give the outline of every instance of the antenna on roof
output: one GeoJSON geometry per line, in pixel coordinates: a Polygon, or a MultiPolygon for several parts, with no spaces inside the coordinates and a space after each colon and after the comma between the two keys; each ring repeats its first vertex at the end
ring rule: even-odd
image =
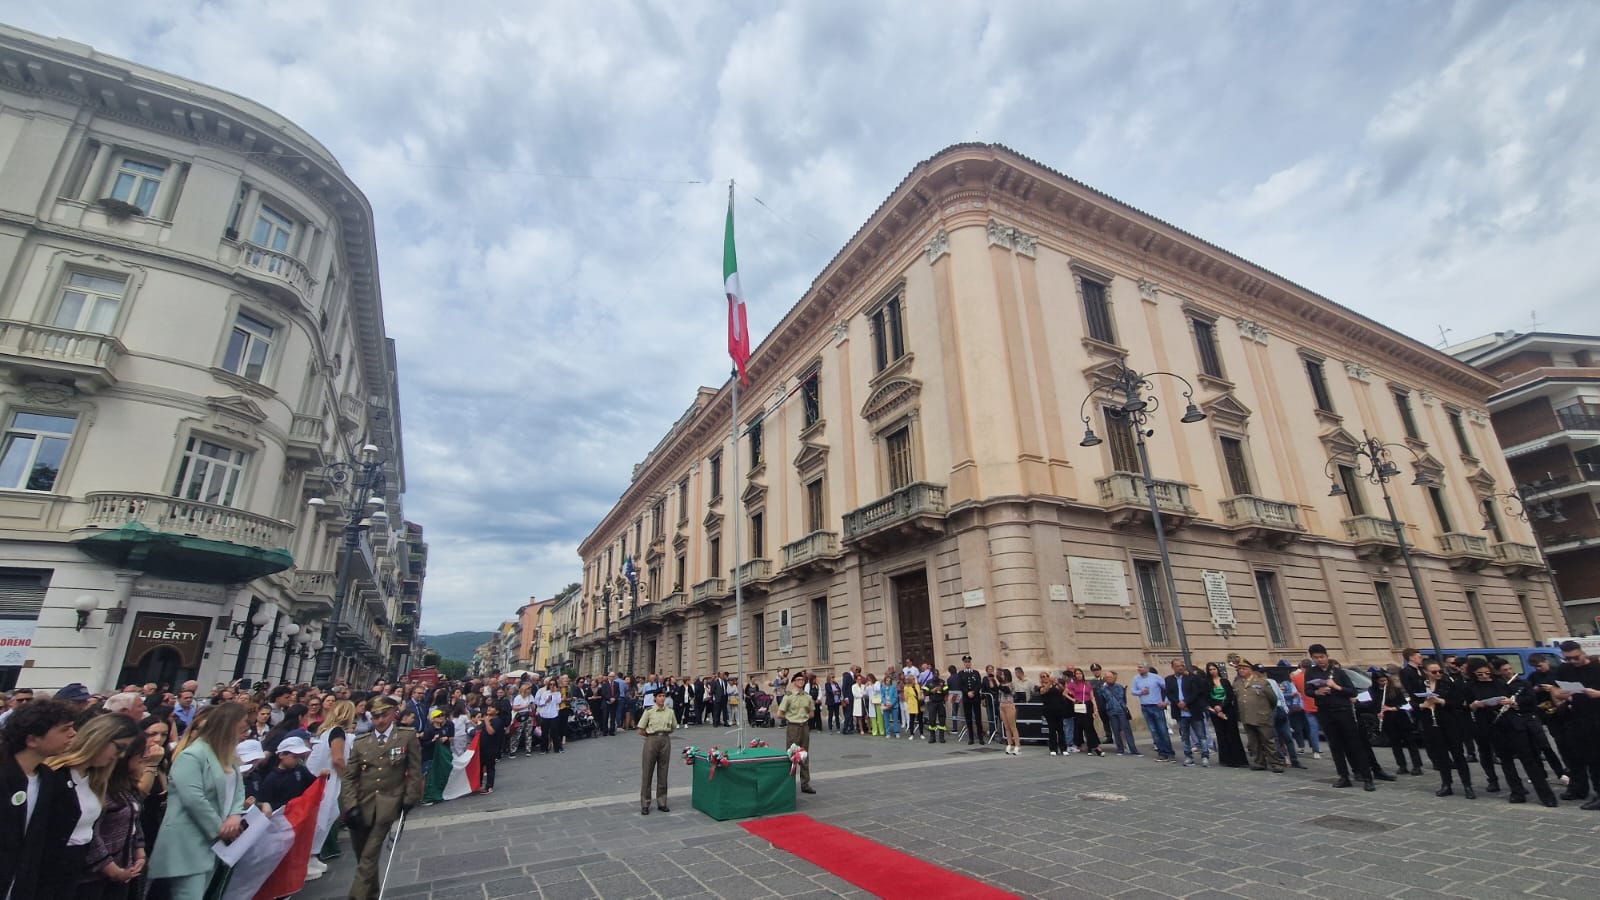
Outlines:
{"type": "Polygon", "coordinates": [[[1539,322],[1536,310],[1530,310],[1531,331],[1537,332],[1539,328],[1539,322]]]}
{"type": "Polygon", "coordinates": [[[1453,329],[1449,329],[1439,324],[1438,328],[1440,335],[1439,349],[1442,349],[1450,345],[1448,335],[1453,329]]]}

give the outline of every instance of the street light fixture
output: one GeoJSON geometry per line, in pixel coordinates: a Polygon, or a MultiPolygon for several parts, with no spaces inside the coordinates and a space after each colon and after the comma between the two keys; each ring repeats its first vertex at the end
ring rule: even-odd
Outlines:
{"type": "MultiPolygon", "coordinates": [[[[1388,485],[1391,480],[1401,475],[1401,470],[1393,460],[1390,448],[1404,449],[1412,455],[1414,463],[1421,459],[1416,450],[1404,444],[1386,443],[1364,431],[1353,453],[1354,469],[1356,476],[1380,487],[1391,526],[1414,588],[1434,652],[1442,655],[1446,650],[1440,639],[1421,577],[1415,564],[1403,525],[1400,521],[1388,485]]],[[[1328,460],[1325,472],[1331,483],[1329,497],[1345,497],[1348,492],[1338,478],[1336,470],[1341,460],[1337,456],[1328,460]]],[[[1437,484],[1433,478],[1418,468],[1412,482],[1412,486],[1429,487],[1437,484]]]]}
{"type": "Polygon", "coordinates": [[[1152,474],[1145,438],[1155,435],[1154,430],[1148,427],[1151,414],[1159,408],[1160,401],[1151,378],[1161,376],[1175,379],[1184,385],[1182,395],[1187,404],[1180,423],[1192,424],[1205,420],[1208,415],[1193,401],[1194,387],[1188,380],[1174,373],[1162,371],[1139,373],[1128,368],[1125,357],[1118,361],[1118,368],[1108,382],[1093,387],[1080,404],[1080,416],[1086,427],[1080,447],[1095,447],[1103,441],[1094,431],[1091,418],[1085,411],[1089,402],[1099,396],[1117,403],[1106,409],[1114,419],[1121,419],[1133,432],[1166,587],[1170,600],[1183,661],[1186,667],[1192,667],[1192,659],[1161,515],[1155,481],[1152,474]]]}
{"type": "MultiPolygon", "coordinates": [[[[342,509],[346,516],[343,551],[328,633],[330,639],[321,645],[313,680],[319,684],[331,684],[335,676],[339,627],[344,616],[354,557],[359,548],[362,530],[373,522],[384,523],[388,518],[382,496],[386,486],[384,468],[387,462],[379,457],[380,448],[370,442],[362,447],[356,460],[336,462],[322,467],[326,480],[337,487],[353,481],[350,504],[342,509]]],[[[314,498],[307,503],[317,508],[327,505],[327,500],[314,498]]]]}

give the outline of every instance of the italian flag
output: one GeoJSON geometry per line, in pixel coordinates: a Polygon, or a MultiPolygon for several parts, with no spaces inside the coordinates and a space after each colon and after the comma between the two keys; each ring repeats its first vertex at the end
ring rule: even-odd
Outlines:
{"type": "Polygon", "coordinates": [[[730,182],[724,246],[724,271],[725,291],[728,303],[728,348],[741,383],[748,385],[747,366],[751,351],[747,323],[746,308],[739,277],[735,247],[733,207],[733,187],[730,182]]]}

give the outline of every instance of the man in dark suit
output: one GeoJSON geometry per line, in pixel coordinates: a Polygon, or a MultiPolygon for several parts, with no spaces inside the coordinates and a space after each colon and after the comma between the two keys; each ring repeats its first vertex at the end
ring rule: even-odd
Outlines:
{"type": "Polygon", "coordinates": [[[0,794],[11,801],[0,805],[0,895],[16,900],[34,900],[40,881],[49,881],[49,874],[64,865],[59,858],[80,816],[74,790],[67,786],[65,772],[58,773],[42,765],[46,758],[63,753],[76,735],[74,724],[79,712],[72,703],[44,699],[32,701],[9,716],[1,732],[6,751],[0,754],[0,794]],[[37,790],[29,795],[29,777],[37,777],[37,790]]]}
{"type": "Polygon", "coordinates": [[[963,655],[963,669],[957,673],[952,689],[958,692],[965,721],[969,745],[976,743],[976,738],[981,734],[982,719],[981,713],[982,701],[980,694],[983,688],[983,678],[972,665],[972,657],[963,655]]]}
{"type": "Polygon", "coordinates": [[[719,672],[711,681],[711,704],[709,712],[712,718],[712,724],[721,727],[729,727],[728,712],[728,684],[726,678],[726,672],[719,672]]]}
{"type": "Polygon", "coordinates": [[[593,688],[594,694],[592,711],[600,724],[602,733],[608,736],[614,736],[616,732],[616,715],[617,693],[614,673],[607,673],[604,677],[597,680],[593,688]]]}
{"type": "Polygon", "coordinates": [[[1203,672],[1190,672],[1181,660],[1172,660],[1172,673],[1165,681],[1170,712],[1178,725],[1185,759],[1183,766],[1195,766],[1195,750],[1199,751],[1201,767],[1209,767],[1208,714],[1210,706],[1210,682],[1203,672]]]}

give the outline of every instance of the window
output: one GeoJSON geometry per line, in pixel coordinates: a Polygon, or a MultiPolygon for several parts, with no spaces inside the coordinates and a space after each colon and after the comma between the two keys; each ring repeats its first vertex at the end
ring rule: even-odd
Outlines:
{"type": "Polygon", "coordinates": [[[1447,409],[1447,418],[1460,452],[1463,456],[1475,458],[1464,423],[1462,411],[1453,409],[1447,409]]]}
{"type": "Polygon", "coordinates": [[[636,553],[643,550],[642,536],[643,530],[643,519],[636,519],[634,535],[634,544],[636,553]]]}
{"type": "Polygon", "coordinates": [[[1335,413],[1326,379],[1324,364],[1322,360],[1306,357],[1304,361],[1306,373],[1312,390],[1316,409],[1328,413],[1335,413]]]}
{"type": "Polygon", "coordinates": [[[1116,344],[1116,339],[1109,305],[1107,287],[1102,283],[1080,276],[1079,281],[1081,289],[1088,337],[1109,344],[1116,344]]]}
{"type": "Polygon", "coordinates": [[[1288,647],[1290,643],[1287,627],[1287,617],[1280,598],[1275,573],[1268,571],[1256,571],[1255,576],[1256,585],[1262,608],[1265,626],[1271,647],[1288,647]]]}
{"type": "Polygon", "coordinates": [[[719,451],[711,456],[709,462],[711,502],[719,499],[722,494],[722,453],[719,451]]]}
{"type": "Polygon", "coordinates": [[[815,650],[815,662],[822,664],[829,663],[831,658],[831,638],[827,597],[813,599],[811,603],[811,616],[810,620],[813,646],[815,650]]]}
{"type": "Polygon", "coordinates": [[[749,438],[751,472],[763,465],[764,459],[763,437],[764,429],[764,418],[758,418],[748,427],[747,431],[749,438]]]}
{"type": "Polygon", "coordinates": [[[749,521],[751,538],[750,542],[751,558],[755,559],[764,558],[765,535],[764,530],[764,514],[760,512],[752,513],[749,521]]]}
{"type": "Polygon", "coordinates": [[[1338,465],[1339,484],[1344,490],[1344,499],[1348,511],[1351,517],[1366,515],[1366,509],[1360,490],[1360,479],[1354,467],[1345,465],[1338,465]]]}
{"type": "Polygon", "coordinates": [[[677,554],[675,562],[675,576],[673,588],[674,592],[680,592],[684,590],[686,575],[686,554],[677,554]]]}
{"type": "Polygon", "coordinates": [[[233,506],[248,457],[247,453],[196,437],[189,437],[173,491],[174,496],[193,501],[199,501],[224,506],[233,506]]]}
{"type": "Polygon", "coordinates": [[[286,253],[290,253],[295,229],[294,220],[263,203],[257,208],[257,215],[251,234],[250,241],[257,246],[270,250],[286,253]]]}
{"type": "Polygon", "coordinates": [[[262,380],[275,332],[276,327],[241,311],[236,317],[224,357],[222,368],[232,373],[257,382],[262,380]]]}
{"type": "Polygon", "coordinates": [[[1164,597],[1159,563],[1147,560],[1136,560],[1134,565],[1141,606],[1144,616],[1148,642],[1151,647],[1165,647],[1171,644],[1172,637],[1167,607],[1164,597]]]}
{"type": "Polygon", "coordinates": [[[1494,647],[1490,625],[1478,594],[1475,590],[1467,589],[1465,593],[1466,601],[1480,635],[1480,647],[1494,647]]]}
{"type": "Polygon", "coordinates": [[[1387,633],[1392,647],[1404,647],[1408,642],[1406,625],[1391,584],[1387,582],[1377,581],[1374,585],[1387,633]]]}
{"type": "Polygon", "coordinates": [[[1224,436],[1219,438],[1222,456],[1232,492],[1235,496],[1248,495],[1253,493],[1249,472],[1246,463],[1243,442],[1237,438],[1224,436]]]}
{"type": "Polygon", "coordinates": [[[814,372],[801,384],[801,393],[803,404],[804,427],[809,428],[817,424],[821,419],[820,392],[820,373],[814,372]]]}
{"type": "Polygon", "coordinates": [[[880,372],[905,355],[905,345],[903,329],[901,296],[897,293],[879,307],[870,316],[874,355],[875,372],[880,372]]]}
{"type": "Polygon", "coordinates": [[[1420,435],[1411,405],[1409,391],[1395,389],[1393,393],[1394,400],[1401,419],[1405,435],[1408,439],[1421,440],[1420,435]]]}
{"type": "Polygon", "coordinates": [[[689,483],[688,478],[686,477],[678,483],[679,505],[678,524],[681,526],[687,522],[689,517],[688,493],[689,483]]]}
{"type": "Polygon", "coordinates": [[[1427,491],[1436,521],[1442,533],[1449,533],[1453,531],[1453,525],[1449,515],[1442,489],[1436,486],[1428,486],[1427,491]]]}
{"type": "Polygon", "coordinates": [[[658,500],[653,506],[651,511],[652,529],[652,538],[659,539],[663,537],[665,530],[664,506],[665,500],[658,500]]]}
{"type": "Polygon", "coordinates": [[[112,198],[138,207],[142,215],[150,215],[167,170],[165,166],[142,161],[124,156],[119,158],[118,164],[113,176],[110,194],[112,198]]]}
{"type": "Polygon", "coordinates": [[[75,272],[69,275],[51,324],[57,327],[80,331],[108,334],[113,330],[126,289],[126,278],[104,276],[80,272],[75,272]]]}
{"type": "Polygon", "coordinates": [[[824,530],[825,521],[824,498],[824,479],[818,478],[805,485],[806,503],[806,528],[808,534],[824,530]]]}
{"type": "Polygon", "coordinates": [[[1198,317],[1191,317],[1191,322],[1196,342],[1201,373],[1219,379],[1224,378],[1220,348],[1218,344],[1214,321],[1198,317]]]}
{"type": "Polygon", "coordinates": [[[752,641],[754,650],[755,668],[759,671],[764,670],[766,665],[766,654],[764,630],[764,614],[758,613],[752,616],[752,641]]]}
{"type": "Polygon", "coordinates": [[[26,412],[16,412],[0,444],[0,488],[37,491],[51,491],[56,483],[76,422],[75,417],[26,412]]]}
{"type": "Polygon", "coordinates": [[[1111,454],[1113,471],[1124,472],[1141,472],[1138,457],[1137,446],[1126,416],[1119,410],[1113,407],[1104,407],[1103,412],[1106,441],[1111,454]]]}
{"type": "Polygon", "coordinates": [[[903,426],[888,435],[886,439],[886,446],[888,466],[889,484],[891,491],[899,490],[914,481],[914,468],[912,463],[910,426],[903,426]]]}
{"type": "Polygon", "coordinates": [[[1499,543],[1505,540],[1499,515],[1494,499],[1489,496],[1481,499],[1481,505],[1484,516],[1484,529],[1490,532],[1495,542],[1499,543]]]}
{"type": "Polygon", "coordinates": [[[1517,592],[1516,598],[1525,620],[1534,645],[1542,645],[1544,641],[1534,608],[1527,592],[1517,592]]]}
{"type": "Polygon", "coordinates": [[[716,535],[709,538],[708,551],[708,561],[709,577],[720,577],[721,564],[720,543],[720,535],[716,535]]]}

